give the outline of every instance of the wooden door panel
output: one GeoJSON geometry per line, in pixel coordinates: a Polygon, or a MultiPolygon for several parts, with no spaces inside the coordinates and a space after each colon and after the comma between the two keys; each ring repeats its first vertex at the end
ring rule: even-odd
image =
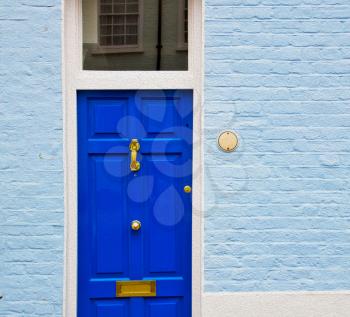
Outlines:
{"type": "Polygon", "coordinates": [[[184,193],[183,186],[192,184],[192,91],[158,91],[78,91],[78,317],[134,317],[138,316],[151,317],[191,317],[192,202],[190,194],[184,193]],[[125,298],[117,296],[117,281],[155,280],[156,290],[154,298],[144,294],[140,297],[134,297],[136,293],[125,298]],[[136,156],[141,165],[140,171],[130,171],[131,153],[129,147],[132,139],[137,139],[140,148],[136,156]],[[141,224],[140,230],[135,231],[130,228],[132,220],[138,220],[141,224]]]}

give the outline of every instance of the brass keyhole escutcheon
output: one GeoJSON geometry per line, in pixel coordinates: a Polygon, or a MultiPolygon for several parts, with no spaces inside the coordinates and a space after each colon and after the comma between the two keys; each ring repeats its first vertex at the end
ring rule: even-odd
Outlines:
{"type": "Polygon", "coordinates": [[[139,231],[141,228],[141,222],[137,220],[133,220],[131,223],[131,229],[135,231],[139,231]]]}
{"type": "Polygon", "coordinates": [[[139,171],[141,166],[140,164],[141,163],[137,161],[137,154],[140,149],[140,145],[137,139],[132,139],[130,144],[129,147],[131,153],[131,157],[130,170],[134,172],[139,171]]]}
{"type": "Polygon", "coordinates": [[[192,189],[191,186],[187,185],[184,187],[184,192],[187,193],[191,193],[192,189]]]}

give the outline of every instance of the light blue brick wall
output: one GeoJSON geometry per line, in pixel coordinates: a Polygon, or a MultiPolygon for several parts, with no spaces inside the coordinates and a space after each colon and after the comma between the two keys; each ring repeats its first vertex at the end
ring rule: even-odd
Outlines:
{"type": "Polygon", "coordinates": [[[205,170],[206,175],[205,256],[205,291],[339,290],[350,289],[350,40],[350,2],[346,0],[206,0],[205,85],[205,117],[206,139],[205,170]],[[222,129],[234,129],[241,135],[241,145],[237,153],[221,154],[216,148],[216,138],[222,129]]]}
{"type": "Polygon", "coordinates": [[[0,292],[4,297],[0,302],[0,316],[12,317],[33,316],[61,316],[63,269],[63,183],[62,160],[62,127],[61,60],[61,9],[59,0],[0,0],[0,182],[0,292]]]}
{"type": "MultiPolygon", "coordinates": [[[[337,290],[350,288],[350,89],[350,4],[344,0],[206,0],[205,92],[206,162],[205,223],[205,291],[337,290]],[[235,154],[223,154],[217,150],[215,138],[225,127],[239,131],[242,145],[235,154]]],[[[61,9],[59,0],[28,0],[18,1],[2,0],[0,4],[0,116],[1,120],[0,183],[0,292],[4,297],[0,302],[0,316],[61,316],[63,256],[63,204],[61,58],[60,25],[61,9]]]]}

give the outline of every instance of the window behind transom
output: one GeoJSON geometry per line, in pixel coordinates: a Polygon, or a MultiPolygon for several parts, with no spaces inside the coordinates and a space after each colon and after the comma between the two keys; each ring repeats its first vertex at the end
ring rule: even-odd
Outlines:
{"type": "Polygon", "coordinates": [[[138,46],[139,17],[139,0],[100,0],[99,21],[99,42],[101,46],[114,47],[119,47],[138,46]]]}
{"type": "Polygon", "coordinates": [[[163,71],[188,70],[188,0],[82,0],[83,30],[82,57],[84,70],[110,70],[123,71],[132,70],[163,71]]]}

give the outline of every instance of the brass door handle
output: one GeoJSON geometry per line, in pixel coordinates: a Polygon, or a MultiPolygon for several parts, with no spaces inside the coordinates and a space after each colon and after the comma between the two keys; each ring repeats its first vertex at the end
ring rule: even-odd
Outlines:
{"type": "Polygon", "coordinates": [[[141,228],[141,222],[137,220],[135,220],[131,222],[131,229],[135,231],[139,231],[141,228]]]}
{"type": "Polygon", "coordinates": [[[137,153],[140,149],[140,145],[137,139],[132,139],[130,144],[129,147],[131,153],[131,157],[130,170],[134,172],[140,170],[140,162],[137,161],[137,153]]]}
{"type": "Polygon", "coordinates": [[[187,185],[184,187],[184,192],[187,193],[191,193],[192,189],[191,186],[187,185]]]}

